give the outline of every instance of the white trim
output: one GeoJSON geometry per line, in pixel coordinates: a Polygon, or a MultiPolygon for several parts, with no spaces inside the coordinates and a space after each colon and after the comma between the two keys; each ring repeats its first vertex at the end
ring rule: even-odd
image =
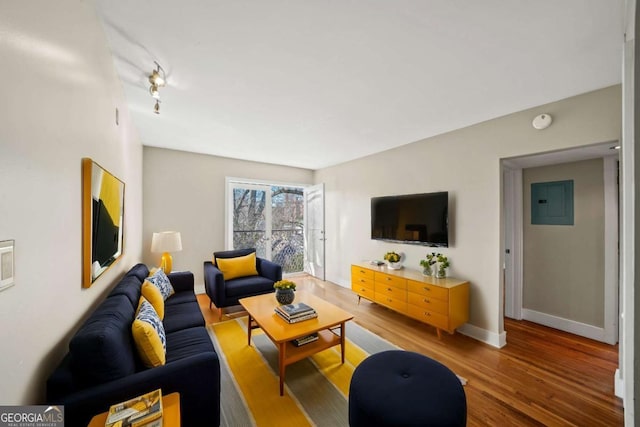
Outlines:
{"type": "Polygon", "coordinates": [[[312,184],[304,183],[306,184],[284,181],[257,179],[248,178],[232,177],[228,176],[224,178],[227,185],[230,182],[241,184],[258,185],[263,185],[287,187],[293,187],[304,188],[314,185],[312,184]]]}
{"type": "Polygon", "coordinates": [[[522,315],[523,261],[523,212],[522,169],[511,169],[508,162],[504,160],[504,204],[505,240],[504,249],[510,249],[509,257],[504,253],[505,264],[505,316],[518,320],[522,319],[522,315]]]}
{"type": "MultiPolygon", "coordinates": [[[[630,426],[635,425],[634,361],[635,355],[635,333],[634,329],[635,309],[635,245],[636,240],[635,221],[635,177],[639,172],[635,172],[635,116],[635,78],[634,74],[635,64],[635,32],[629,32],[624,47],[623,53],[622,100],[622,122],[621,171],[620,185],[622,196],[620,242],[621,261],[620,276],[620,290],[621,318],[619,356],[620,362],[619,367],[623,380],[624,394],[624,415],[625,425],[630,426]]],[[[626,16],[628,30],[633,29],[636,16],[636,0],[628,0],[628,10],[633,13],[626,16]]]]}
{"type": "Polygon", "coordinates": [[[614,374],[614,394],[618,397],[623,399],[624,401],[624,381],[622,377],[620,369],[616,369],[616,370],[614,374]]]}
{"type": "Polygon", "coordinates": [[[603,341],[612,345],[617,343],[619,334],[618,327],[619,306],[618,301],[618,269],[619,265],[618,248],[618,187],[617,183],[618,173],[617,167],[618,161],[616,157],[604,157],[603,162],[604,200],[604,312],[604,334],[603,341]]]}
{"type": "Polygon", "coordinates": [[[537,323],[546,326],[578,335],[588,338],[600,341],[604,341],[605,332],[603,328],[552,315],[529,309],[523,308],[523,319],[537,323]]]}
{"type": "Polygon", "coordinates": [[[467,323],[458,328],[457,331],[462,334],[497,348],[503,348],[506,344],[506,331],[504,331],[499,334],[490,331],[476,326],[471,324],[467,323]]]}

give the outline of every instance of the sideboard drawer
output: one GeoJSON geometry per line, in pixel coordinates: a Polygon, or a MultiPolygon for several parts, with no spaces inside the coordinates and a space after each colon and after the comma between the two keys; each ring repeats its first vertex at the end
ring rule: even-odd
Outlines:
{"type": "Polygon", "coordinates": [[[354,265],[352,265],[351,268],[351,272],[352,278],[358,277],[359,278],[365,278],[373,280],[374,278],[374,271],[354,265]]]}
{"type": "Polygon", "coordinates": [[[407,310],[407,305],[405,301],[396,299],[384,293],[375,292],[375,302],[389,307],[397,311],[404,312],[407,310]]]}
{"type": "Polygon", "coordinates": [[[438,328],[449,331],[449,320],[448,316],[421,308],[410,304],[408,306],[408,315],[416,319],[430,324],[438,328]]]}
{"type": "Polygon", "coordinates": [[[369,288],[372,292],[375,288],[374,281],[372,278],[361,277],[356,276],[352,277],[352,287],[364,287],[369,288]]]}
{"type": "Polygon", "coordinates": [[[444,315],[448,315],[448,303],[442,300],[428,296],[417,294],[412,292],[408,292],[408,303],[420,308],[435,312],[440,313],[444,315]]]}
{"type": "Polygon", "coordinates": [[[374,290],[371,288],[354,283],[352,285],[352,290],[358,294],[359,295],[373,301],[374,299],[374,290]]]}
{"type": "Polygon", "coordinates": [[[385,273],[375,272],[375,279],[376,285],[382,284],[395,287],[401,289],[406,289],[406,284],[407,280],[401,277],[393,276],[385,273]]]}
{"type": "Polygon", "coordinates": [[[381,285],[380,283],[376,283],[376,287],[375,290],[376,294],[380,294],[393,299],[396,300],[405,302],[407,298],[407,292],[404,290],[394,286],[381,285]]]}
{"type": "Polygon", "coordinates": [[[411,280],[407,280],[408,291],[433,298],[439,299],[445,302],[449,300],[449,289],[430,284],[411,280]]]}

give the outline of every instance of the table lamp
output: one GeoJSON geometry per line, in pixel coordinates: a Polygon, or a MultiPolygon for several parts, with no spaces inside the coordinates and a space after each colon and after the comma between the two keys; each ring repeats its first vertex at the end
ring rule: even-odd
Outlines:
{"type": "Polygon", "coordinates": [[[172,257],[169,252],[182,251],[181,237],[180,232],[172,231],[165,231],[163,232],[153,233],[151,247],[151,253],[163,253],[160,262],[160,266],[167,275],[172,271],[172,257]]]}

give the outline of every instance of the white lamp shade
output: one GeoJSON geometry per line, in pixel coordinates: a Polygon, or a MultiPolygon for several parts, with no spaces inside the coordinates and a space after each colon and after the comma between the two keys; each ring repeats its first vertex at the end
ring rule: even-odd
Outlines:
{"type": "Polygon", "coordinates": [[[166,232],[153,233],[152,241],[151,246],[151,252],[156,253],[173,252],[182,251],[181,237],[180,232],[172,231],[164,231],[166,232]]]}

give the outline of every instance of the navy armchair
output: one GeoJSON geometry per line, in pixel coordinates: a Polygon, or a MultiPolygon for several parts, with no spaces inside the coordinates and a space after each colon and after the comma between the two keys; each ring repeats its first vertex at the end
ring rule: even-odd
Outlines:
{"type": "MultiPolygon", "coordinates": [[[[238,305],[241,298],[273,292],[274,292],[273,284],[282,279],[282,267],[275,263],[262,258],[256,257],[256,268],[258,275],[252,275],[225,280],[223,273],[213,261],[204,261],[204,272],[205,290],[210,299],[210,308],[213,303],[218,310],[219,319],[222,319],[223,308],[238,305]]],[[[256,251],[253,248],[214,252],[214,259],[234,258],[248,255],[256,251]]]]}

